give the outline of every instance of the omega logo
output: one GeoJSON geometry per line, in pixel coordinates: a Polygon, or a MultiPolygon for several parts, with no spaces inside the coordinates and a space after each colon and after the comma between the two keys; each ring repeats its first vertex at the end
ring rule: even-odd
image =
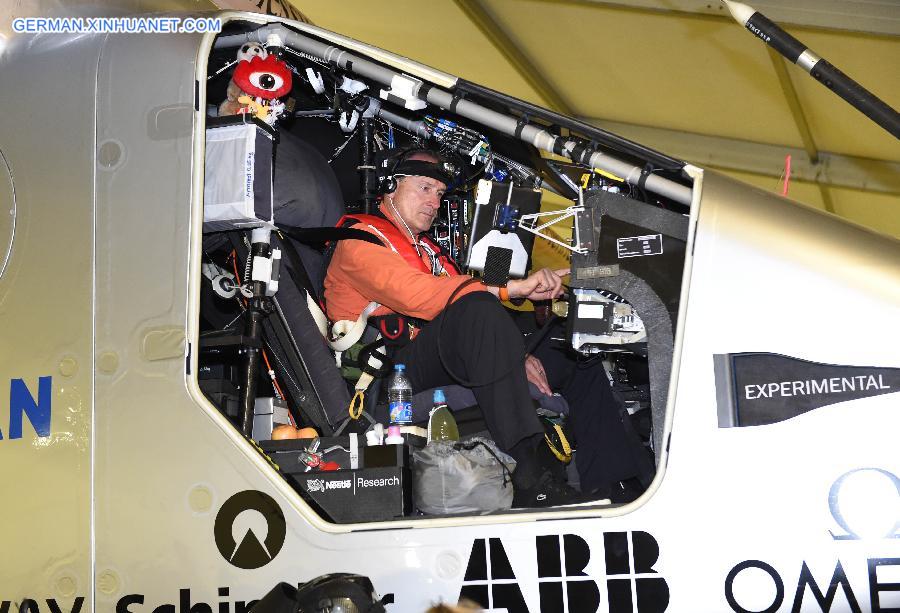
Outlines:
{"type": "MultiPolygon", "coordinates": [[[[866,467],[848,471],[836,479],[829,490],[828,503],[830,512],[841,531],[837,534],[833,531],[828,531],[835,541],[900,539],[900,477],[882,468],[866,467]]],[[[817,582],[806,561],[802,562],[790,611],[801,611],[807,593],[823,611],[842,610],[861,613],[860,601],[873,612],[899,610],[882,603],[882,594],[895,593],[884,600],[895,600],[900,590],[900,584],[887,580],[893,570],[883,569],[879,577],[879,569],[883,567],[900,567],[900,557],[888,558],[865,558],[868,578],[867,590],[861,586],[853,587],[844,568],[844,561],[838,558],[830,579],[825,575],[817,582]]],[[[785,583],[782,575],[773,565],[761,560],[746,560],[732,567],[725,580],[725,597],[731,609],[737,613],[774,613],[780,609],[786,597],[785,583]]]]}

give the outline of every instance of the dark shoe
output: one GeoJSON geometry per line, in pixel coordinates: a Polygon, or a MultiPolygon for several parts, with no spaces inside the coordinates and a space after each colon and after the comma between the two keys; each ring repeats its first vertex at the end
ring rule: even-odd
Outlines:
{"type": "Polygon", "coordinates": [[[585,504],[590,502],[594,499],[585,496],[555,478],[552,472],[548,470],[542,474],[538,480],[529,488],[516,488],[512,504],[513,508],[539,508],[585,504]]]}

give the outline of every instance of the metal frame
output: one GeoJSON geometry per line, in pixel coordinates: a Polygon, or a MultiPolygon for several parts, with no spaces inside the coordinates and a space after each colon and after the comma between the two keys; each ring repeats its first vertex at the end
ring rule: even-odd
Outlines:
{"type": "MultiPolygon", "coordinates": [[[[768,45],[766,48],[794,122],[798,130],[810,163],[817,166],[820,161],[820,155],[795,88],[787,68],[784,57],[768,45]]],[[[825,185],[817,183],[825,208],[828,212],[835,213],[833,200],[825,185]]]]}
{"type": "Polygon", "coordinates": [[[497,50],[517,73],[526,81],[551,109],[565,115],[576,115],[569,103],[562,98],[554,87],[525,55],[520,48],[509,36],[501,23],[491,16],[479,0],[455,0],[456,4],[469,20],[497,50]]]}

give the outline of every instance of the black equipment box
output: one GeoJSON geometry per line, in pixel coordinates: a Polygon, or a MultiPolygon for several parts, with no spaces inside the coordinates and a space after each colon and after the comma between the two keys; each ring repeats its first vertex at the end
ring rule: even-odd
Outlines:
{"type": "Polygon", "coordinates": [[[410,468],[396,466],[353,470],[342,470],[322,472],[312,472],[286,473],[301,494],[308,499],[333,521],[339,523],[385,521],[409,515],[412,509],[412,480],[410,468]]]}
{"type": "MultiPolygon", "coordinates": [[[[582,244],[587,245],[588,253],[571,255],[572,275],[569,287],[613,291],[632,303],[635,308],[639,309],[630,296],[623,296],[620,286],[625,282],[618,278],[624,271],[644,282],[668,310],[673,327],[677,318],[688,230],[688,219],[685,215],[648,204],[615,193],[599,192],[585,197],[584,204],[588,213],[579,216],[582,244]]],[[[577,318],[569,317],[569,324],[577,318]]]]}
{"type": "MultiPolygon", "coordinates": [[[[322,460],[336,462],[341,469],[326,471],[307,467],[303,457],[314,439],[296,439],[260,441],[260,447],[301,494],[331,520],[338,523],[384,521],[408,515],[412,512],[412,494],[411,457],[409,445],[388,445],[366,446],[364,436],[358,435],[356,468],[351,467],[351,437],[343,436],[318,438],[317,453],[323,453],[322,460]]],[[[409,436],[410,443],[421,446],[425,442],[421,437],[409,436]]]]}

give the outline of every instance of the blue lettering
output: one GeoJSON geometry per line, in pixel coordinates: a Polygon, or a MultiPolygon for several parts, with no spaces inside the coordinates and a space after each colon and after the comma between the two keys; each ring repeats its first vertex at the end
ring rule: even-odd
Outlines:
{"type": "Polygon", "coordinates": [[[10,412],[9,439],[15,439],[22,438],[22,416],[23,412],[27,415],[28,419],[38,436],[45,437],[50,435],[51,422],[52,376],[39,377],[38,390],[38,398],[36,402],[23,379],[12,379],[10,387],[10,412]]]}

